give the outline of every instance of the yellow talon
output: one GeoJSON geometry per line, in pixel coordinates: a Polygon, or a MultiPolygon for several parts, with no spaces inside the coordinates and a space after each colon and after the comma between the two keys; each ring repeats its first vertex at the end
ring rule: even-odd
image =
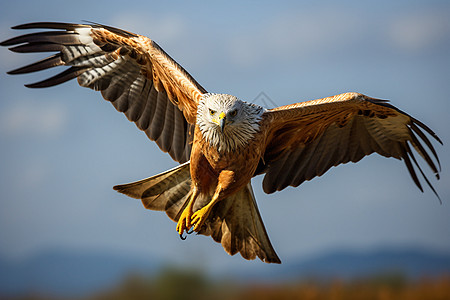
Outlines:
{"type": "Polygon", "coordinates": [[[192,216],[191,223],[194,227],[194,231],[198,232],[199,231],[209,215],[210,211],[209,207],[207,206],[206,206],[201,209],[195,212],[192,216]]]}
{"type": "Polygon", "coordinates": [[[181,236],[186,229],[186,231],[188,230],[192,227],[191,223],[192,211],[191,211],[188,206],[182,213],[178,221],[176,229],[177,231],[180,235],[181,236]]]}
{"type": "Polygon", "coordinates": [[[189,229],[191,229],[192,225],[191,218],[192,218],[193,210],[193,206],[195,201],[198,194],[198,189],[194,187],[193,192],[192,190],[191,195],[188,204],[183,211],[177,223],[177,225],[176,229],[180,236],[181,238],[185,230],[187,233],[189,229]]]}

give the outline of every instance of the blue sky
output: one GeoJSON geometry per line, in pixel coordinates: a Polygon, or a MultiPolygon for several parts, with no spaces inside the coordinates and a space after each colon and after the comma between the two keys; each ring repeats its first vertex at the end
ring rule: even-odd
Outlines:
{"type": "MultiPolygon", "coordinates": [[[[442,179],[434,184],[443,201],[442,206],[429,189],[422,193],[416,188],[403,164],[397,160],[371,156],[356,164],[350,164],[331,169],[327,174],[303,185],[270,195],[262,193],[260,177],[253,181],[258,204],[272,243],[284,263],[340,248],[367,250],[385,246],[394,247],[413,246],[440,252],[450,253],[450,183],[449,179],[450,153],[446,148],[450,139],[450,3],[446,1],[381,1],[258,1],[213,3],[206,1],[135,1],[123,7],[123,1],[78,1],[70,6],[58,1],[10,1],[3,4],[0,13],[0,41],[22,32],[9,30],[11,26],[27,22],[42,21],[80,22],[86,20],[110,25],[148,36],[156,41],[209,91],[233,94],[250,102],[262,91],[278,105],[324,97],[348,91],[357,91],[374,97],[391,100],[393,104],[429,125],[441,137],[445,146],[436,145],[442,166],[442,179]]],[[[144,210],[140,202],[115,193],[111,186],[151,176],[176,165],[167,154],[162,152],[97,93],[80,87],[74,81],[51,89],[33,90],[24,88],[23,84],[37,81],[52,72],[22,76],[9,76],[4,73],[44,56],[15,54],[0,48],[0,89],[2,93],[0,104],[0,258],[20,260],[50,249],[64,249],[83,252],[100,251],[146,257],[176,264],[201,264],[216,270],[247,268],[272,268],[257,262],[247,262],[237,256],[229,257],[218,244],[203,236],[191,236],[182,242],[175,231],[175,224],[162,213],[144,210]]]]}

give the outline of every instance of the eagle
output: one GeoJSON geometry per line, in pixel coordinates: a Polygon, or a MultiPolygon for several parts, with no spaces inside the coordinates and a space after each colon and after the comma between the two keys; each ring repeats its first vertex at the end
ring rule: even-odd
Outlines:
{"type": "Polygon", "coordinates": [[[76,78],[80,86],[100,91],[104,99],[110,102],[164,151],[180,165],[163,173],[135,182],[113,187],[119,192],[142,201],[145,208],[158,211],[165,211],[169,218],[176,222],[176,232],[184,239],[186,234],[195,233],[205,235],[220,243],[229,255],[240,253],[244,259],[252,260],[257,257],[267,263],[281,263],[270,241],[257,206],[251,183],[253,177],[263,175],[263,191],[270,194],[290,186],[296,187],[306,181],[322,175],[333,166],[350,162],[357,162],[371,153],[403,160],[415,184],[423,192],[417,171],[438,198],[436,191],[418,164],[414,151],[424,160],[438,180],[441,168],[439,160],[429,136],[441,144],[441,140],[429,127],[386,101],[354,92],[268,109],[227,94],[209,93],[181,66],[174,60],[155,42],[147,37],[97,23],[81,24],[46,22],[38,22],[11,27],[15,29],[42,29],[3,41],[0,45],[10,46],[9,50],[21,53],[50,52],[54,54],[37,62],[8,72],[10,74],[22,74],[63,66],[69,67],[53,77],[26,86],[30,88],[42,88],[54,86],[76,78]]]}

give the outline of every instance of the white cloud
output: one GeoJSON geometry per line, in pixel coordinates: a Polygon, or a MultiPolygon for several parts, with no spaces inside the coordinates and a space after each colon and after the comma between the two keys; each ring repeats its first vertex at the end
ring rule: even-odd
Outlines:
{"type": "Polygon", "coordinates": [[[32,101],[24,101],[17,101],[16,104],[12,104],[8,107],[4,108],[0,114],[0,134],[5,136],[22,135],[37,135],[47,137],[57,136],[63,132],[66,125],[67,113],[66,109],[61,104],[55,104],[32,101]]]}

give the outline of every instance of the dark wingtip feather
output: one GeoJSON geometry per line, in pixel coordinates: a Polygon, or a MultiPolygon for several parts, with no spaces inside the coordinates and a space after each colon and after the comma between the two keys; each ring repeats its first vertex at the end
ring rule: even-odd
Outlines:
{"type": "Polygon", "coordinates": [[[91,27],[88,25],[78,24],[74,23],[56,22],[31,22],[33,23],[29,23],[18,25],[17,25],[10,28],[19,30],[28,29],[61,29],[65,30],[72,29],[76,27],[91,27]]]}
{"type": "MultiPolygon", "coordinates": [[[[442,205],[442,201],[440,197],[435,189],[423,172],[408,144],[406,142],[405,146],[407,155],[409,155],[413,161],[416,166],[419,170],[422,176],[426,182],[427,184],[436,196],[438,199],[441,205],[442,205]]],[[[423,192],[422,188],[420,186],[421,191],[423,192]]]]}
{"type": "MultiPolygon", "coordinates": [[[[374,98],[366,96],[365,95],[365,100],[376,104],[383,104],[391,102],[389,101],[391,100],[385,99],[374,98]]],[[[390,105],[389,103],[388,105],[390,105]]]]}
{"type": "Polygon", "coordinates": [[[14,42],[15,38],[14,37],[9,39],[8,39],[4,41],[0,42],[0,46],[11,46],[17,44],[14,42]]]}
{"type": "Polygon", "coordinates": [[[420,182],[418,178],[414,168],[411,162],[407,148],[408,147],[406,143],[405,144],[405,149],[402,149],[402,157],[407,168],[411,177],[416,185],[420,190],[421,192],[425,192],[424,191],[420,182]]]}
{"type": "Polygon", "coordinates": [[[90,21],[83,20],[83,22],[89,23],[93,25],[87,25],[85,26],[90,26],[104,28],[112,32],[122,36],[129,37],[138,37],[138,35],[134,33],[126,31],[125,30],[110,26],[90,21]]]}
{"type": "MultiPolygon", "coordinates": [[[[422,158],[427,162],[429,166],[436,175],[437,179],[439,179],[439,171],[436,166],[436,165],[433,161],[428,153],[420,142],[411,128],[410,126],[408,129],[410,133],[411,141],[410,141],[413,146],[422,158]]],[[[437,162],[439,162],[439,158],[436,158],[437,162]]],[[[439,167],[440,169],[440,164],[439,167]]]]}
{"type": "Polygon", "coordinates": [[[47,42],[38,42],[34,43],[29,43],[16,46],[8,48],[10,51],[18,53],[25,53],[44,52],[58,52],[62,50],[63,50],[64,46],[63,45],[47,42]]]}
{"type": "Polygon", "coordinates": [[[15,70],[7,71],[6,74],[11,75],[19,74],[20,73],[16,73],[17,69],[13,69],[15,70]]]}
{"type": "Polygon", "coordinates": [[[439,168],[439,170],[441,170],[441,166],[439,158],[432,144],[423,132],[418,128],[417,124],[423,128],[425,130],[428,128],[431,132],[430,136],[431,134],[438,141],[440,141],[434,133],[427,127],[419,122],[415,119],[412,118],[413,122],[410,125],[410,129],[411,129],[423,140],[434,156],[438,164],[439,168]],[[417,123],[413,123],[416,122],[417,121],[417,123]],[[424,126],[426,127],[422,127],[422,126],[424,126]]]}
{"type": "Polygon", "coordinates": [[[64,63],[59,52],[56,54],[49,57],[39,61],[20,68],[12,70],[7,72],[7,74],[13,75],[18,74],[22,74],[35,72],[47,69],[58,66],[64,65],[64,63]]]}
{"type": "Polygon", "coordinates": [[[127,186],[127,184],[120,184],[122,185],[117,185],[113,186],[113,190],[114,190],[120,193],[125,194],[126,194],[127,186]]]}
{"type": "Polygon", "coordinates": [[[39,82],[24,85],[28,88],[44,88],[54,86],[65,82],[75,78],[83,72],[84,72],[84,69],[73,67],[70,68],[52,77],[39,82]]]}
{"type": "Polygon", "coordinates": [[[420,121],[412,117],[411,116],[412,121],[417,124],[429,134],[442,145],[443,145],[443,142],[441,140],[433,130],[432,130],[426,125],[420,121]]]}
{"type": "Polygon", "coordinates": [[[26,34],[15,37],[2,42],[0,45],[5,46],[13,46],[21,44],[33,44],[35,45],[45,43],[51,43],[67,45],[76,45],[81,44],[77,37],[79,35],[73,32],[55,31],[44,31],[40,32],[26,34]]]}

